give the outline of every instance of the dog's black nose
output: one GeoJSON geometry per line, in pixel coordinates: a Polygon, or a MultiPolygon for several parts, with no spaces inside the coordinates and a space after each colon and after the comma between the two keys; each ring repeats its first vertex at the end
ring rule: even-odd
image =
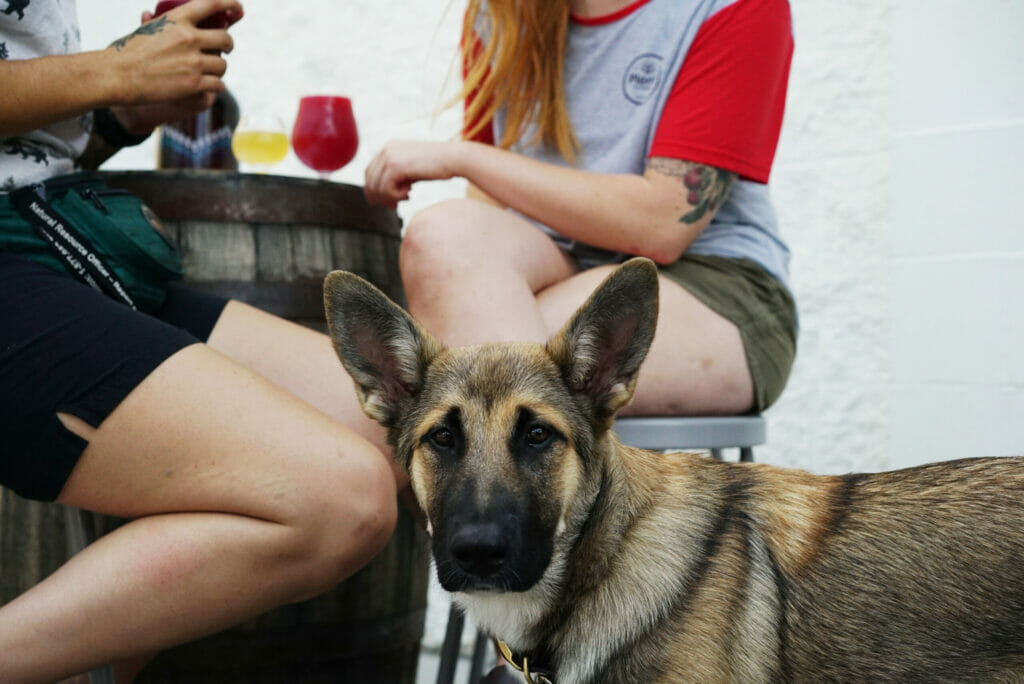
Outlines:
{"type": "Polygon", "coordinates": [[[490,523],[464,525],[451,539],[450,550],[453,558],[460,568],[467,573],[483,578],[491,576],[500,571],[507,558],[507,546],[504,542],[498,526],[490,523]]]}

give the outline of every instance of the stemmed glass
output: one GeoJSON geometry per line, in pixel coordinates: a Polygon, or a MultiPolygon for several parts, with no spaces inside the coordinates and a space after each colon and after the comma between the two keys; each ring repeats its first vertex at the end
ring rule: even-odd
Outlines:
{"type": "Polygon", "coordinates": [[[350,98],[338,96],[307,96],[301,98],[292,133],[292,146],[297,156],[305,165],[319,173],[320,177],[325,179],[352,160],[358,148],[358,134],[350,98]]]}
{"type": "Polygon", "coordinates": [[[232,152],[239,161],[257,168],[260,172],[264,172],[271,166],[284,159],[289,149],[289,143],[284,123],[280,118],[270,115],[243,115],[239,121],[232,136],[231,143],[232,152]]]}

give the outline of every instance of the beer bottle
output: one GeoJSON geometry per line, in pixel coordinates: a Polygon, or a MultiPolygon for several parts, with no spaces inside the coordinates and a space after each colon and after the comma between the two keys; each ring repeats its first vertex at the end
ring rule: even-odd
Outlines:
{"type": "Polygon", "coordinates": [[[164,124],[161,129],[157,166],[161,168],[199,168],[237,170],[239,165],[231,150],[231,136],[239,120],[239,108],[237,102],[230,92],[226,90],[218,94],[211,108],[181,121],[164,124]]]}

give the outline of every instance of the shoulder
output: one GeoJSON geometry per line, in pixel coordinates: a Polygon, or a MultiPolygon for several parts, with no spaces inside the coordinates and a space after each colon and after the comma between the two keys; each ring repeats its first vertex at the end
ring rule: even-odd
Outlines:
{"type": "Polygon", "coordinates": [[[0,11],[0,60],[27,59],[58,54],[70,54],[80,51],[80,39],[74,3],[51,0],[7,0],[7,6],[0,11]]]}

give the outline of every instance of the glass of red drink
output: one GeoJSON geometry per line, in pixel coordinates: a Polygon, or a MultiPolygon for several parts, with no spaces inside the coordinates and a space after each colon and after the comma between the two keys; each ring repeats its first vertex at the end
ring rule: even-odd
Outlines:
{"type": "MultiPolygon", "coordinates": [[[[228,28],[235,20],[225,10],[214,14],[196,25],[198,28],[209,29],[221,29],[228,28]]],[[[189,1],[190,0],[161,0],[157,3],[154,13],[154,17],[156,17],[189,1]]]]}
{"type": "Polygon", "coordinates": [[[343,167],[353,159],[358,148],[358,134],[350,98],[338,96],[307,96],[301,98],[291,137],[292,146],[297,156],[306,166],[319,172],[322,178],[327,178],[333,172],[343,167]]]}

